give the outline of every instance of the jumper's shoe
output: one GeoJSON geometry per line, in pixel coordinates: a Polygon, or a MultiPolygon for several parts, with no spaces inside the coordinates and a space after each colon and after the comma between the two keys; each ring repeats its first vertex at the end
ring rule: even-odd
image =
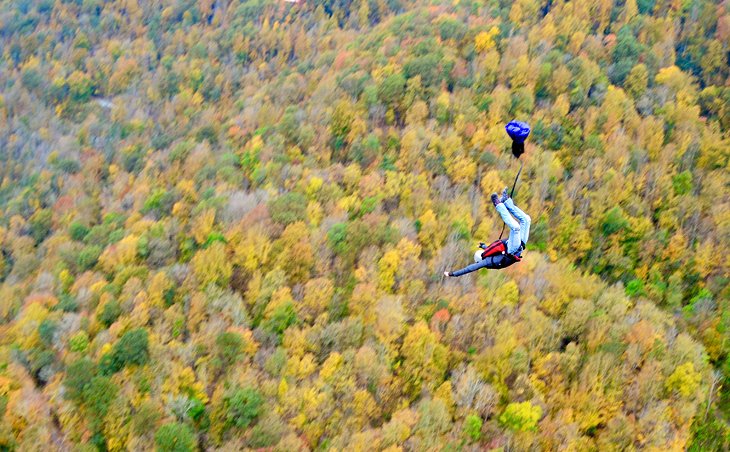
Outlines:
{"type": "Polygon", "coordinates": [[[506,186],[503,190],[502,195],[500,199],[501,202],[504,202],[510,198],[509,194],[508,189],[506,186]]]}
{"type": "Polygon", "coordinates": [[[502,202],[499,197],[496,193],[493,193],[491,196],[491,200],[493,203],[495,207],[502,202]]]}

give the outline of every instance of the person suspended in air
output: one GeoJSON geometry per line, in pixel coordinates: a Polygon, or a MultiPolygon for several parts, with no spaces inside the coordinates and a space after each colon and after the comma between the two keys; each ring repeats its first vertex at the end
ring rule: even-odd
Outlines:
{"type": "MultiPolygon", "coordinates": [[[[501,197],[496,193],[491,194],[491,200],[502,219],[510,231],[508,238],[504,240],[500,239],[487,246],[483,243],[478,244],[480,249],[475,252],[474,257],[475,262],[462,269],[451,272],[445,271],[444,276],[456,277],[473,272],[481,268],[498,269],[507,267],[521,260],[529,235],[531,220],[530,216],[516,206],[507,188],[502,191],[501,197]]],[[[518,160],[525,150],[524,143],[530,132],[530,128],[528,124],[518,121],[511,121],[505,128],[512,141],[512,154],[518,160]]],[[[512,195],[522,169],[522,162],[512,189],[512,195]]]]}
{"type": "Polygon", "coordinates": [[[513,200],[509,195],[508,189],[506,187],[500,196],[494,192],[491,196],[495,208],[510,231],[508,238],[504,240],[497,240],[488,246],[483,243],[479,244],[480,249],[475,252],[474,258],[475,262],[462,269],[451,272],[445,271],[444,276],[457,277],[470,273],[481,268],[494,269],[505,268],[517,262],[521,261],[523,252],[529,237],[531,217],[514,204],[513,200]]]}

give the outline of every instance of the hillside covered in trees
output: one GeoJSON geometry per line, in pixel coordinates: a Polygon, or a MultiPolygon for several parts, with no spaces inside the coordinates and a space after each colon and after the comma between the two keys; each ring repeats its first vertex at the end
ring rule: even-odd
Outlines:
{"type": "Polygon", "coordinates": [[[0,450],[392,450],[726,450],[730,445],[730,187],[730,3],[705,0],[372,0],[284,1],[16,0],[0,2],[0,450]],[[469,262],[478,242],[495,240],[501,227],[488,195],[510,184],[517,170],[503,124],[515,117],[533,126],[516,200],[534,219],[524,261],[503,271],[484,271],[457,279],[443,279],[442,272],[469,262]]]}

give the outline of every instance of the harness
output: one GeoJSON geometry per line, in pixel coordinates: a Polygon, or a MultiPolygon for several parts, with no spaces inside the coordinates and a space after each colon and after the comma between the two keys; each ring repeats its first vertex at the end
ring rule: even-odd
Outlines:
{"type": "Polygon", "coordinates": [[[483,248],[482,259],[491,258],[491,264],[494,265],[494,258],[497,256],[509,256],[516,262],[522,261],[522,257],[516,255],[525,249],[525,243],[521,242],[520,248],[513,254],[507,253],[506,239],[505,241],[500,239],[487,246],[485,245],[483,248]]]}

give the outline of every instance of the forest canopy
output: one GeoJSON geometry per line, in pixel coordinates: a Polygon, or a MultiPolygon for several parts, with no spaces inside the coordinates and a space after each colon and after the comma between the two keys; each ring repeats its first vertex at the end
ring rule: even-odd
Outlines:
{"type": "Polygon", "coordinates": [[[730,271],[730,9],[712,0],[432,1],[393,0],[283,1],[17,0],[0,3],[0,450],[9,450],[284,450],[727,450],[730,445],[730,271]],[[501,227],[488,196],[510,184],[517,170],[503,126],[515,117],[532,127],[516,199],[534,221],[524,260],[509,268],[446,281],[440,274],[470,260],[477,243],[494,241],[501,227]]]}

